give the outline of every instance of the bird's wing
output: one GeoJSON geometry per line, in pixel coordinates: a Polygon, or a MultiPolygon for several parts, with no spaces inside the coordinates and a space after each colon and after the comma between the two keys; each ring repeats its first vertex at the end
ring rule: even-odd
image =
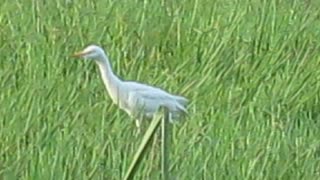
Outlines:
{"type": "Polygon", "coordinates": [[[187,113],[187,111],[185,107],[184,108],[185,104],[180,104],[180,102],[174,96],[163,91],[156,91],[144,90],[134,91],[134,95],[138,100],[135,102],[139,102],[140,107],[149,108],[153,110],[151,111],[157,111],[160,106],[162,106],[166,107],[171,111],[181,111],[185,113],[187,113]]]}
{"type": "Polygon", "coordinates": [[[150,90],[157,91],[161,91],[165,92],[165,91],[159,88],[145,84],[140,83],[132,81],[126,81],[125,83],[126,87],[130,88],[130,90],[137,91],[141,90],[143,91],[150,90]]]}
{"type": "Polygon", "coordinates": [[[142,92],[143,93],[148,92],[147,95],[152,95],[156,94],[162,96],[162,98],[164,97],[168,98],[172,98],[176,100],[179,103],[183,105],[185,105],[187,104],[189,100],[184,97],[176,95],[173,95],[167,92],[160,88],[151,86],[149,85],[139,83],[131,81],[126,81],[126,86],[132,91],[142,92]]]}
{"type": "Polygon", "coordinates": [[[185,106],[187,105],[188,101],[187,99],[181,96],[173,95],[159,88],[147,85],[129,81],[128,82],[127,80],[126,85],[129,90],[130,104],[137,107],[152,108],[153,111],[155,109],[153,108],[158,108],[158,106],[165,106],[169,108],[171,110],[177,111],[181,111],[187,113],[185,106]],[[149,107],[144,107],[147,106],[149,107]]]}
{"type": "Polygon", "coordinates": [[[135,91],[141,98],[146,99],[151,99],[155,101],[174,100],[171,95],[163,91],[159,91],[147,89],[147,90],[140,89],[135,91]]]}

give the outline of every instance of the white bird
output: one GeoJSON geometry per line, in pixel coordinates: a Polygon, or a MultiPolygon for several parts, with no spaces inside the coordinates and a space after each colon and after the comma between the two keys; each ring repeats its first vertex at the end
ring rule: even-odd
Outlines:
{"type": "Polygon", "coordinates": [[[173,95],[159,88],[144,84],[136,82],[130,81],[124,81],[120,79],[115,75],[113,71],[108,57],[102,48],[98,46],[94,45],[90,45],[83,50],[74,54],[73,57],[82,57],[86,59],[91,59],[95,61],[98,66],[100,70],[101,76],[105,85],[109,95],[114,103],[129,114],[133,118],[136,120],[136,125],[140,132],[140,126],[141,122],[144,118],[149,119],[156,113],[161,106],[168,109],[172,119],[176,119],[187,113],[186,107],[188,100],[181,96],[173,95]]]}

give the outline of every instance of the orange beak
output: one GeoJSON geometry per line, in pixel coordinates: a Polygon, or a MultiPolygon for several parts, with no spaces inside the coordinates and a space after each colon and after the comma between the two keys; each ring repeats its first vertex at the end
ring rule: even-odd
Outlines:
{"type": "Polygon", "coordinates": [[[74,57],[78,57],[77,58],[85,56],[85,55],[89,53],[87,52],[79,51],[81,52],[77,52],[70,56],[74,57]]]}

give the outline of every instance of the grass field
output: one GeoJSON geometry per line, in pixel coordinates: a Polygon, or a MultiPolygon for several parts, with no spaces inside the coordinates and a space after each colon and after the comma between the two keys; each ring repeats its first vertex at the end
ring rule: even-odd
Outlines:
{"type": "MultiPolygon", "coordinates": [[[[2,0],[0,9],[0,179],[122,179],[141,141],[141,136],[135,136],[136,126],[127,114],[113,105],[103,85],[96,65],[92,62],[71,58],[70,54],[92,43],[101,45],[108,51],[115,72],[124,79],[141,81],[187,97],[192,101],[188,107],[190,115],[185,122],[173,125],[171,155],[171,176],[175,179],[255,179],[317,179],[320,175],[320,30],[320,1],[312,0],[190,0],[174,1],[128,0],[110,1],[68,0],[44,1],[2,0]]],[[[137,179],[159,179],[159,153],[147,153],[136,175],[137,179]]]]}

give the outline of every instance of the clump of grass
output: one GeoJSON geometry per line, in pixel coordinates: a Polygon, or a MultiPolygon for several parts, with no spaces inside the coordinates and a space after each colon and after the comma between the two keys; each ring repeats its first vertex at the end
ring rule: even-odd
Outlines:
{"type": "MultiPolygon", "coordinates": [[[[188,97],[192,101],[189,107],[190,120],[172,127],[171,170],[172,179],[317,179],[319,175],[319,76],[319,17],[319,1],[255,1],[213,1],[203,0],[174,2],[160,1],[49,1],[5,1],[1,3],[0,26],[0,59],[0,178],[5,179],[71,179],[78,178],[89,179],[121,179],[128,168],[141,139],[133,136],[135,128],[128,116],[113,105],[107,96],[94,64],[69,58],[69,54],[90,43],[100,44],[107,49],[116,72],[125,79],[141,81],[158,86],[188,97]]],[[[152,156],[148,155],[142,163],[136,176],[137,179],[156,179],[161,172],[158,167],[153,166],[152,156]]]]}

